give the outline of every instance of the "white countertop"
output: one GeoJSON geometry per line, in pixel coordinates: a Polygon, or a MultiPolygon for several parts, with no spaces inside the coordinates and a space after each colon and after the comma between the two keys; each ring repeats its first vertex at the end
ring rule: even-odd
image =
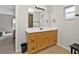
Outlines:
{"type": "Polygon", "coordinates": [[[39,32],[48,31],[53,30],[57,30],[59,28],[55,27],[43,27],[43,29],[41,31],[40,28],[26,28],[26,32],[28,33],[39,32]]]}

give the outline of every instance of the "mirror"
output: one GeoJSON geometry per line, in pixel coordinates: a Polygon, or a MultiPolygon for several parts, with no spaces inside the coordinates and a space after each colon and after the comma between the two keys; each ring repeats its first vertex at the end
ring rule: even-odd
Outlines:
{"type": "Polygon", "coordinates": [[[42,22],[44,22],[45,16],[45,11],[41,10],[38,10],[33,8],[29,8],[28,11],[28,26],[29,28],[38,27],[42,27],[42,25],[43,27],[42,22]]]}

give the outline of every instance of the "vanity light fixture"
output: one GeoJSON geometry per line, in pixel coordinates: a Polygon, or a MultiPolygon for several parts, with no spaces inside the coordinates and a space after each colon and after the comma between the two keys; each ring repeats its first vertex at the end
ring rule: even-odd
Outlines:
{"type": "Polygon", "coordinates": [[[44,10],[46,9],[42,8],[35,6],[35,8],[41,10],[46,11],[44,10]]]}

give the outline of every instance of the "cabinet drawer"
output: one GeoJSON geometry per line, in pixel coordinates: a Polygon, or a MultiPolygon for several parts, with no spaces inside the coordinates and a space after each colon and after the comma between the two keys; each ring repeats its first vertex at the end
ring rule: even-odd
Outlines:
{"type": "Polygon", "coordinates": [[[31,45],[35,45],[37,42],[37,37],[28,37],[29,41],[28,39],[28,44],[31,45]]]}
{"type": "Polygon", "coordinates": [[[38,35],[38,33],[31,33],[27,35],[30,37],[34,37],[38,35]]]}
{"type": "Polygon", "coordinates": [[[28,45],[28,53],[33,53],[37,51],[37,46],[35,45],[28,45]]]}

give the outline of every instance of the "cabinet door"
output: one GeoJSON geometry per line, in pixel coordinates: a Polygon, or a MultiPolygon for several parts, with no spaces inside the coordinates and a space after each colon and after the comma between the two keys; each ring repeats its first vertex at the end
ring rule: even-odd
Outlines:
{"type": "Polygon", "coordinates": [[[57,31],[55,30],[51,32],[51,44],[55,44],[57,40],[57,31]]]}
{"type": "Polygon", "coordinates": [[[47,39],[47,46],[49,46],[53,44],[53,36],[52,38],[51,34],[47,35],[50,37],[47,39]]]}
{"type": "Polygon", "coordinates": [[[49,37],[48,42],[48,46],[55,44],[54,43],[54,31],[51,31],[48,35],[49,37]]]}
{"type": "Polygon", "coordinates": [[[56,44],[57,40],[57,30],[55,30],[54,33],[54,41],[56,44]]]}
{"type": "Polygon", "coordinates": [[[45,48],[46,46],[47,40],[46,42],[45,33],[44,32],[40,32],[38,36],[38,40],[37,44],[38,46],[38,50],[45,48]]]}
{"type": "Polygon", "coordinates": [[[42,40],[41,44],[42,42],[41,47],[41,48],[45,48],[47,45],[47,39],[46,35],[44,35],[41,37],[41,42],[42,40]]]}
{"type": "Polygon", "coordinates": [[[37,46],[37,50],[43,49],[42,48],[42,39],[40,35],[38,38],[37,46]]]}
{"type": "Polygon", "coordinates": [[[43,45],[43,38],[42,33],[38,33],[39,35],[38,34],[38,39],[37,46],[38,50],[42,49],[43,45]]]}
{"type": "Polygon", "coordinates": [[[50,43],[49,44],[50,36],[48,33],[46,36],[45,34],[45,46],[48,47],[50,43]]]}

